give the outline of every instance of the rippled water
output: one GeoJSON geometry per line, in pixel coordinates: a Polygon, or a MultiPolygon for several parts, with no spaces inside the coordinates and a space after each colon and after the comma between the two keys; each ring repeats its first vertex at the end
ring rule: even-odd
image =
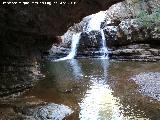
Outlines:
{"type": "Polygon", "coordinates": [[[151,63],[129,62],[117,62],[99,59],[80,59],[78,60],[74,59],[72,60],[63,61],[55,62],[49,62],[45,64],[43,72],[46,76],[46,78],[38,83],[34,88],[27,92],[24,96],[26,97],[33,96],[39,99],[47,102],[51,102],[59,104],[63,104],[71,107],[74,113],[65,119],[72,120],[125,120],[149,120],[147,119],[156,120],[160,120],[160,103],[156,100],[151,97],[144,95],[139,90],[139,85],[134,82],[136,81],[129,79],[141,73],[148,72],[160,72],[160,68],[159,63],[151,63]]]}

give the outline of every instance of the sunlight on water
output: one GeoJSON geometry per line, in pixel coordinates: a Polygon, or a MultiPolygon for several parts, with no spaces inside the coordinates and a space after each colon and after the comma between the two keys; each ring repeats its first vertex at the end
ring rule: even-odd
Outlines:
{"type": "Polygon", "coordinates": [[[120,106],[116,105],[117,103],[116,97],[115,99],[112,94],[112,89],[111,91],[108,85],[104,85],[99,83],[97,83],[93,81],[93,83],[92,85],[86,93],[85,97],[80,104],[79,103],[81,109],[80,114],[79,116],[81,120],[123,120],[123,115],[120,114],[119,107],[120,106]]]}
{"type": "Polygon", "coordinates": [[[123,115],[120,114],[119,105],[118,107],[119,103],[116,101],[120,101],[117,98],[113,97],[112,92],[113,92],[107,83],[107,75],[109,64],[109,62],[105,60],[100,60],[101,65],[103,69],[102,75],[100,76],[95,76],[93,75],[89,76],[89,77],[92,82],[92,83],[89,89],[87,90],[85,95],[81,103],[79,103],[81,111],[80,112],[79,116],[81,120],[123,120],[123,115]]]}
{"type": "Polygon", "coordinates": [[[149,118],[153,118],[155,120],[159,120],[160,116],[158,110],[159,112],[160,105],[159,103],[147,98],[142,94],[138,92],[137,84],[128,80],[132,76],[135,71],[139,71],[135,74],[144,72],[148,70],[151,71],[151,69],[154,71],[160,71],[160,68],[158,67],[159,63],[155,64],[128,62],[112,62],[108,60],[104,59],[72,59],[64,61],[56,62],[50,62],[46,64],[47,72],[46,79],[39,82],[40,83],[30,91],[27,96],[35,96],[37,99],[44,100],[47,102],[62,104],[66,105],[72,108],[74,112],[73,113],[68,120],[129,120],[153,120],[149,118]],[[155,68],[155,70],[152,69],[155,68]]]}

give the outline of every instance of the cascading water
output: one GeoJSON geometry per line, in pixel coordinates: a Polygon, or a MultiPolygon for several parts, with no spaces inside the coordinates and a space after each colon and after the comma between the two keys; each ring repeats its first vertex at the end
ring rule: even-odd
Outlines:
{"type": "Polygon", "coordinates": [[[108,50],[106,46],[105,34],[104,33],[103,29],[101,29],[102,42],[102,46],[101,51],[103,52],[103,56],[102,54],[101,58],[105,58],[108,59],[108,50]]]}
{"type": "Polygon", "coordinates": [[[101,11],[95,14],[91,15],[91,18],[87,27],[86,32],[90,32],[94,30],[100,31],[101,29],[101,24],[105,19],[105,12],[103,11],[101,11]]]}
{"type": "MultiPolygon", "coordinates": [[[[94,14],[90,16],[91,18],[85,30],[83,30],[83,32],[87,32],[88,33],[94,30],[99,31],[101,32],[102,40],[102,44],[100,53],[101,52],[104,54],[101,57],[101,58],[106,59],[108,59],[108,55],[107,57],[108,51],[106,47],[106,44],[105,37],[103,29],[101,29],[101,24],[105,19],[105,11],[101,11],[98,13],[94,14]]],[[[81,33],[75,33],[77,34],[73,34],[72,39],[71,51],[70,51],[69,55],[66,56],[66,57],[58,59],[59,60],[55,60],[58,61],[70,59],[73,59],[75,57],[77,49],[77,45],[78,46],[81,33]]]]}
{"type": "Polygon", "coordinates": [[[71,59],[75,57],[77,49],[76,51],[77,47],[77,45],[78,45],[81,33],[75,33],[77,34],[73,34],[72,38],[71,51],[67,57],[65,58],[71,59]]]}
{"type": "Polygon", "coordinates": [[[103,29],[101,29],[101,24],[105,19],[105,15],[106,17],[105,12],[106,11],[101,11],[98,13],[93,15],[93,16],[89,22],[88,26],[87,27],[87,32],[94,31],[92,30],[97,30],[101,32],[102,40],[102,44],[101,51],[103,54],[101,57],[101,58],[106,59],[108,59],[108,55],[106,54],[108,54],[108,50],[106,46],[105,34],[104,33],[103,29]]]}
{"type": "Polygon", "coordinates": [[[69,59],[73,59],[75,57],[77,49],[77,45],[78,45],[81,33],[75,33],[77,34],[73,34],[72,39],[71,50],[69,54],[65,57],[58,59],[55,61],[60,61],[69,59]]]}

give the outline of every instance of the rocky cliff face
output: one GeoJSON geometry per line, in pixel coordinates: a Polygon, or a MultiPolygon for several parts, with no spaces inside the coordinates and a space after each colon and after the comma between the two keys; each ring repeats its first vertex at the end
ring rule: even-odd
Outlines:
{"type": "Polygon", "coordinates": [[[159,42],[160,38],[158,37],[160,33],[158,32],[159,26],[159,16],[160,16],[159,12],[160,2],[156,0],[140,1],[134,1],[126,0],[126,1],[116,4],[109,8],[109,10],[105,13],[107,14],[106,21],[110,21],[109,25],[105,23],[104,28],[105,33],[108,44],[108,47],[111,48],[110,57],[110,58],[114,59],[127,60],[136,60],[145,61],[143,60],[151,61],[155,61],[160,60],[159,53],[159,42]],[[120,12],[115,12],[118,11],[120,12]]]}
{"type": "MultiPolygon", "coordinates": [[[[137,0],[126,0],[113,5],[107,10],[106,11],[106,17],[104,23],[101,24],[101,28],[104,31],[107,45],[109,49],[109,57],[112,59],[126,60],[155,61],[160,60],[160,56],[159,58],[160,52],[159,48],[160,42],[160,31],[159,33],[160,25],[160,14],[159,10],[160,6],[160,1],[156,0],[149,0],[145,1],[137,0]]],[[[77,24],[70,28],[66,34],[64,34],[63,42],[64,41],[62,46],[65,47],[65,45],[70,46],[72,35],[76,33],[77,32],[85,32],[85,27],[88,23],[90,19],[90,16],[89,16],[85,18],[84,17],[83,21],[78,24],[77,24]]],[[[97,41],[101,41],[102,37],[96,37],[96,39],[91,39],[94,35],[90,35],[84,39],[80,39],[80,43],[78,47],[83,46],[83,53],[87,52],[88,50],[86,50],[93,47],[87,46],[87,41],[92,41],[92,45],[93,44],[97,43],[97,41]],[[82,42],[86,42],[86,44],[81,44],[82,42]]],[[[97,48],[101,45],[97,44],[96,48],[97,48]]],[[[81,50],[82,49],[78,49],[80,54],[81,50]]],[[[88,52],[88,56],[89,56],[91,52],[90,53],[88,52]]],[[[82,38],[84,38],[83,35],[82,38]]]]}

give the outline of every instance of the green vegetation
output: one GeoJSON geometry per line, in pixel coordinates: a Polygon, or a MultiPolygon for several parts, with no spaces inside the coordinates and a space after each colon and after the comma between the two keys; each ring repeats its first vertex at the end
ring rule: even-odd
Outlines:
{"type": "Polygon", "coordinates": [[[153,26],[154,25],[156,25],[160,23],[160,7],[156,7],[158,8],[153,11],[150,11],[154,8],[150,8],[152,7],[148,4],[150,3],[146,3],[150,0],[131,0],[131,1],[130,5],[134,8],[135,5],[136,7],[135,3],[136,4],[140,5],[141,9],[141,10],[138,16],[137,17],[137,18],[139,25],[144,27],[149,28],[153,26]],[[146,7],[144,11],[144,8],[142,7],[147,6],[147,9],[146,7]]]}
{"type": "Polygon", "coordinates": [[[160,23],[160,7],[156,9],[152,14],[148,14],[148,13],[149,12],[145,11],[142,10],[138,16],[137,15],[138,21],[142,26],[147,27],[151,27],[152,25],[156,25],[154,24],[160,23]]]}

